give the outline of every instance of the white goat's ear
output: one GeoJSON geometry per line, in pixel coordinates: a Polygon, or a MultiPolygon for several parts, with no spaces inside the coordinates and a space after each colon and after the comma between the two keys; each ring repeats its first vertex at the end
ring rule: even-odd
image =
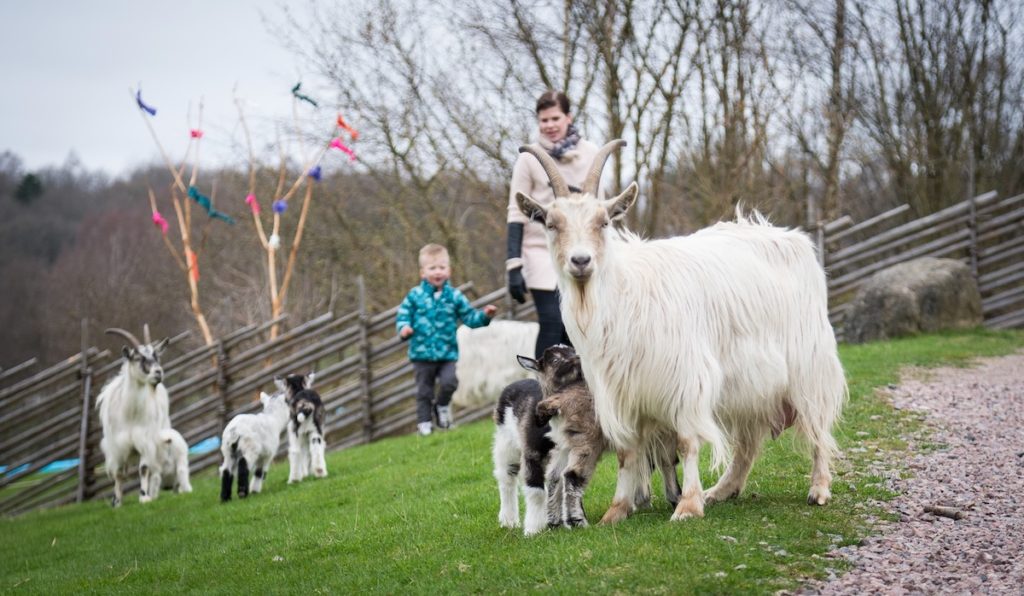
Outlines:
{"type": "Polygon", "coordinates": [[[315,372],[310,372],[305,376],[304,383],[306,389],[312,389],[316,374],[315,372]]]}
{"type": "Polygon", "coordinates": [[[275,376],[274,379],[275,386],[281,391],[286,391],[286,384],[284,378],[280,376],[275,376]]]}
{"type": "Polygon", "coordinates": [[[544,223],[546,216],[546,210],[539,204],[531,198],[521,192],[516,192],[516,198],[517,204],[522,213],[533,221],[544,223]]]}
{"type": "Polygon", "coordinates": [[[165,338],[157,342],[154,346],[154,350],[155,354],[159,355],[163,353],[163,352],[168,346],[170,338],[165,338]]]}
{"type": "Polygon", "coordinates": [[[518,355],[516,357],[518,362],[524,369],[540,373],[541,369],[539,363],[535,360],[526,356],[518,355]]]}
{"type": "Polygon", "coordinates": [[[615,220],[621,218],[630,209],[637,199],[639,191],[638,186],[634,180],[620,195],[602,202],[611,220],[615,220]]]}
{"type": "Polygon", "coordinates": [[[272,396],[266,393],[261,391],[260,394],[260,400],[263,407],[266,407],[269,403],[272,396]]]}

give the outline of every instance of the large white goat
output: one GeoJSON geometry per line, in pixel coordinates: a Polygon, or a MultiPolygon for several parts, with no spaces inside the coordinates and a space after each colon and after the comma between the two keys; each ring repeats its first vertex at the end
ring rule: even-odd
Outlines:
{"type": "Polygon", "coordinates": [[[624,215],[638,197],[635,181],[619,196],[601,201],[593,197],[606,159],[624,141],[609,142],[596,157],[580,192],[571,192],[545,150],[534,146],[520,148],[536,156],[549,174],[557,199],[545,206],[520,193],[516,200],[526,215],[545,224],[549,246],[559,277],[562,316],[569,336],[580,355],[603,431],[619,453],[620,466],[615,499],[601,522],[615,523],[631,513],[638,484],[645,481],[643,453],[659,430],[674,430],[684,461],[684,486],[672,520],[703,515],[704,503],[739,495],[764,437],[793,425],[811,443],[813,463],[808,503],[823,505],[830,499],[830,461],[837,449],[831,431],[847,394],[833,332],[828,320],[825,276],[807,236],[799,232],[771,226],[759,215],[717,225],[685,237],[645,241],[628,232],[614,231],[610,223],[624,215]],[[697,469],[700,443],[709,443],[716,468],[733,457],[719,482],[704,494],[697,469]]]}
{"type": "Polygon", "coordinates": [[[113,507],[121,506],[123,496],[123,484],[127,478],[128,468],[134,453],[139,454],[140,502],[145,503],[158,498],[161,482],[161,455],[157,439],[160,431],[170,427],[168,394],[163,382],[163,371],[158,358],[170,340],[166,339],[151,344],[146,332],[147,343],[141,343],[130,333],[122,329],[112,328],[105,332],[125,337],[132,345],[123,347],[123,363],[118,375],[105,385],[97,400],[103,432],[101,447],[105,457],[106,472],[114,481],[113,507]]]}

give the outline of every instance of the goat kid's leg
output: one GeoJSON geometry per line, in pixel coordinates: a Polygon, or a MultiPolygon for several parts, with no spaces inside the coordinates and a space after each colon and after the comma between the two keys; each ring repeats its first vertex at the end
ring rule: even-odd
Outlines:
{"type": "Polygon", "coordinates": [[[825,505],[830,501],[831,497],[830,487],[832,478],[830,470],[830,450],[816,443],[813,449],[812,457],[813,461],[811,479],[811,487],[807,499],[808,505],[825,505]]]}
{"type": "Polygon", "coordinates": [[[156,499],[159,492],[159,486],[160,476],[159,472],[148,463],[140,462],[139,470],[140,478],[140,489],[139,503],[147,503],[156,499]]]}
{"type": "Polygon", "coordinates": [[[588,527],[583,501],[583,494],[589,482],[592,477],[601,454],[588,451],[579,452],[574,450],[571,456],[566,470],[563,475],[564,495],[564,517],[566,525],[570,527],[588,527]]]}
{"type": "Polygon", "coordinates": [[[231,495],[233,480],[233,471],[236,465],[234,461],[229,458],[226,458],[220,469],[221,475],[221,489],[220,498],[223,503],[231,500],[231,495]]]}
{"type": "Polygon", "coordinates": [[[752,465],[758,454],[764,435],[764,430],[749,430],[749,434],[741,433],[734,450],[733,459],[728,466],[725,472],[715,485],[704,493],[705,502],[709,504],[716,502],[721,502],[738,496],[743,490],[752,465]]]}
{"type": "Polygon", "coordinates": [[[526,509],[524,523],[524,535],[529,536],[534,535],[546,529],[548,520],[546,491],[544,485],[545,475],[544,462],[539,457],[531,457],[528,453],[523,460],[522,468],[524,473],[526,509]]]}
{"type": "Polygon", "coordinates": [[[317,432],[311,435],[310,440],[310,446],[312,469],[313,475],[318,478],[322,478],[328,476],[325,459],[325,444],[323,436],[317,432]]]}
{"type": "Polygon", "coordinates": [[[521,465],[522,453],[500,428],[496,433],[493,451],[494,468],[493,473],[498,485],[500,504],[498,516],[499,526],[506,528],[514,528],[519,527],[519,501],[517,491],[517,483],[521,465]]]}
{"type": "Polygon", "coordinates": [[[549,528],[561,527],[567,519],[564,508],[564,494],[565,486],[562,480],[564,471],[568,462],[568,450],[561,448],[556,448],[550,455],[545,478],[547,523],[549,528]]]}
{"type": "Polygon", "coordinates": [[[261,457],[256,459],[252,477],[250,491],[252,493],[258,493],[262,491],[262,487],[273,458],[269,457],[261,457]]]}
{"type": "Polygon", "coordinates": [[[248,496],[250,488],[250,478],[248,462],[245,456],[237,458],[237,483],[238,481],[237,492],[239,498],[245,498],[248,496]]]}
{"type": "Polygon", "coordinates": [[[617,452],[619,464],[616,489],[612,504],[601,519],[600,524],[615,524],[625,519],[636,509],[634,500],[644,476],[640,467],[648,464],[640,449],[635,448],[627,450],[621,450],[617,452]]]}
{"type": "Polygon", "coordinates": [[[309,475],[311,467],[311,455],[310,442],[311,438],[310,433],[306,433],[300,437],[301,457],[301,465],[300,469],[301,479],[305,479],[309,475]]]}
{"type": "Polygon", "coordinates": [[[699,440],[695,437],[679,437],[679,450],[683,455],[683,483],[680,501],[677,505],[671,518],[672,522],[696,517],[703,517],[703,493],[699,473],[699,440]]]}
{"type": "Polygon", "coordinates": [[[190,483],[190,470],[187,455],[183,460],[179,462],[176,470],[177,486],[177,493],[192,493],[192,487],[190,483]]]}
{"type": "Polygon", "coordinates": [[[302,452],[299,443],[300,439],[296,432],[289,423],[288,434],[289,478],[288,484],[295,483],[301,481],[303,476],[302,469],[302,452]]]}

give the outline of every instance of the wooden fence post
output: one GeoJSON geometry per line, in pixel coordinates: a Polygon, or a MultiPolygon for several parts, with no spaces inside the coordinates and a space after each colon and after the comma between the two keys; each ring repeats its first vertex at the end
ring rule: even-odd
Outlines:
{"type": "Polygon", "coordinates": [[[80,503],[91,497],[90,487],[93,483],[93,471],[88,465],[91,453],[89,444],[91,401],[92,370],[88,362],[88,319],[82,319],[81,326],[81,357],[79,375],[82,385],[82,410],[78,454],[78,484],[76,494],[76,502],[80,503]]]}
{"type": "Polygon", "coordinates": [[[370,368],[369,317],[367,310],[365,282],[363,276],[359,275],[356,279],[359,293],[359,326],[360,376],[363,398],[363,416],[364,440],[368,443],[372,440],[375,424],[372,409],[373,401],[371,393],[371,386],[372,376],[370,368]]]}
{"type": "Polygon", "coordinates": [[[227,370],[229,358],[226,352],[223,339],[221,338],[217,340],[216,361],[217,372],[216,389],[220,397],[219,415],[220,417],[220,431],[222,431],[226,425],[229,412],[229,398],[230,380],[227,375],[227,370]]]}

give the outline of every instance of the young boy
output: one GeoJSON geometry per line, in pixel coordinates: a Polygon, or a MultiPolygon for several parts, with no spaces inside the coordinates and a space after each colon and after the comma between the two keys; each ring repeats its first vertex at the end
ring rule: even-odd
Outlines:
{"type": "Polygon", "coordinates": [[[471,328],[487,326],[497,309],[493,304],[486,305],[481,311],[473,308],[468,300],[460,291],[449,284],[450,270],[449,254],[444,246],[429,243],[421,249],[419,255],[421,282],[408,293],[398,309],[396,329],[401,339],[410,341],[408,356],[413,365],[417,389],[417,410],[418,430],[421,435],[429,435],[432,431],[432,411],[436,403],[437,422],[440,429],[449,429],[452,423],[450,402],[458,383],[455,366],[458,356],[456,329],[459,320],[471,328]],[[435,402],[435,381],[440,386],[435,402]]]}

